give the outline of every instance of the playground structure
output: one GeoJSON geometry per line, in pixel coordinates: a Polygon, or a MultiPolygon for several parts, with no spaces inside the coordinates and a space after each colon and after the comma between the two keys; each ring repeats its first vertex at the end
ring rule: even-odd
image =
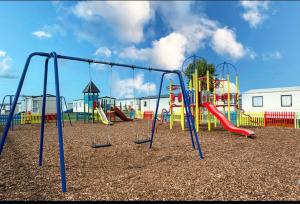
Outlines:
{"type": "MultiPolygon", "coordinates": [[[[199,126],[204,123],[205,113],[206,109],[207,117],[206,121],[207,123],[208,131],[211,131],[211,126],[212,120],[215,128],[217,125],[217,119],[221,123],[226,130],[249,137],[254,136],[254,132],[250,130],[239,128],[239,105],[238,82],[238,77],[236,69],[232,64],[225,62],[217,65],[216,69],[222,66],[222,75],[221,79],[217,79],[215,76],[211,76],[207,67],[206,68],[206,76],[198,76],[198,70],[195,65],[196,58],[198,60],[203,60],[203,58],[195,56],[191,56],[193,57],[188,58],[183,62],[182,69],[184,69],[185,63],[190,62],[187,64],[193,64],[194,71],[192,75],[192,79],[189,80],[189,87],[188,92],[190,101],[190,105],[193,113],[195,126],[197,131],[199,131],[199,126]],[[232,68],[235,70],[235,86],[236,88],[235,93],[232,93],[230,87],[230,76],[229,69],[232,68]],[[236,122],[236,126],[231,122],[232,108],[235,112],[236,122]],[[222,94],[217,94],[217,89],[222,90],[222,94]],[[226,80],[224,74],[224,73],[225,69],[227,71],[226,80]],[[225,83],[227,86],[227,94],[225,91],[225,83]],[[222,108],[222,113],[218,108],[222,108]],[[192,62],[188,61],[192,59],[192,62]]],[[[184,114],[182,113],[182,119],[184,114]]]]}
{"type": "MultiPolygon", "coordinates": [[[[198,132],[201,125],[206,124],[209,131],[211,131],[212,127],[217,127],[217,124],[221,124],[229,131],[251,137],[254,135],[254,132],[238,127],[242,126],[261,127],[273,126],[280,127],[289,127],[300,128],[300,112],[280,112],[276,111],[256,112],[247,112],[242,109],[240,103],[239,85],[238,80],[237,68],[232,63],[224,62],[217,65],[216,69],[221,71],[221,77],[212,76],[208,69],[205,76],[199,76],[197,69],[194,69],[191,80],[188,83],[187,95],[189,96],[191,110],[194,117],[194,123],[198,132]],[[230,70],[233,70],[235,75],[235,91],[232,91],[230,79],[230,70]]],[[[174,122],[180,122],[183,131],[185,127],[186,119],[182,97],[182,92],[180,86],[175,84],[170,79],[170,85],[166,87],[169,92],[169,100],[170,102],[169,109],[162,109],[160,119],[161,123],[169,122],[170,129],[172,129],[174,122]],[[174,111],[175,108],[179,108],[179,111],[174,111]],[[175,103],[177,98],[178,104],[175,103]]],[[[184,64],[188,62],[193,65],[196,59],[204,59],[196,56],[192,56],[183,63],[182,71],[184,71],[184,64]]]]}
{"type": "MultiPolygon", "coordinates": [[[[167,111],[167,113],[169,116],[170,129],[174,128],[173,127],[173,123],[177,121],[179,121],[181,125],[182,130],[184,130],[185,124],[184,104],[184,103],[182,99],[182,92],[180,86],[181,85],[173,85],[172,79],[171,81],[170,79],[170,84],[171,85],[167,86],[167,90],[169,90],[169,95],[170,97],[169,102],[170,100],[169,111],[167,111]],[[176,112],[174,110],[175,108],[179,108],[180,110],[180,114],[178,114],[178,110],[176,115],[176,112]],[[179,104],[176,104],[176,98],[179,104]],[[174,92],[175,90],[176,92],[176,93],[174,92]]],[[[164,110],[162,113],[162,116],[164,116],[164,110]]]]}
{"type": "MultiPolygon", "coordinates": [[[[155,114],[154,118],[157,118],[158,114],[158,110],[162,88],[163,81],[166,74],[175,74],[179,78],[180,84],[182,90],[185,110],[187,115],[190,137],[192,144],[193,149],[196,149],[195,145],[194,140],[196,141],[197,148],[200,159],[203,158],[198,136],[191,113],[190,106],[184,83],[183,77],[181,72],[177,70],[172,70],[160,69],[148,67],[129,65],[117,63],[100,61],[89,59],[59,55],[54,52],[50,53],[38,52],[34,52],[36,53],[31,53],[28,57],[21,76],[18,86],[11,108],[7,121],[2,134],[0,148],[0,154],[2,154],[3,149],[13,117],[14,113],[20,93],[22,89],[23,84],[31,59],[35,56],[45,57],[45,63],[44,80],[43,91],[42,114],[40,132],[39,164],[39,166],[42,166],[43,156],[44,134],[45,115],[46,99],[47,84],[48,74],[48,66],[49,60],[53,58],[54,62],[54,74],[55,80],[56,98],[57,120],[57,125],[60,162],[61,184],[62,188],[62,192],[66,192],[66,175],[65,170],[64,151],[63,136],[62,127],[61,100],[59,84],[58,69],[58,59],[62,59],[82,62],[99,64],[110,65],[111,69],[114,66],[129,68],[133,70],[136,69],[159,72],[162,73],[161,78],[158,97],[157,101],[155,114]]],[[[150,143],[149,148],[152,148],[154,136],[155,132],[156,120],[154,120],[152,128],[151,136],[149,140],[150,143]]]]}

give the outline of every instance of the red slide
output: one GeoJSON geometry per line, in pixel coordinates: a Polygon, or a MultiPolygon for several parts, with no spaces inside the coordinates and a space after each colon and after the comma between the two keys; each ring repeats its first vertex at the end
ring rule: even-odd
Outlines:
{"type": "Polygon", "coordinates": [[[212,103],[206,102],[208,103],[203,103],[202,105],[207,108],[209,112],[213,114],[221,123],[225,129],[231,132],[232,132],[243,135],[248,136],[246,137],[254,136],[255,133],[252,131],[247,129],[239,128],[235,127],[227,118],[224,114],[219,111],[212,103]]]}
{"type": "Polygon", "coordinates": [[[122,120],[125,121],[132,121],[132,119],[128,118],[120,109],[115,106],[114,109],[115,114],[122,120]]]}

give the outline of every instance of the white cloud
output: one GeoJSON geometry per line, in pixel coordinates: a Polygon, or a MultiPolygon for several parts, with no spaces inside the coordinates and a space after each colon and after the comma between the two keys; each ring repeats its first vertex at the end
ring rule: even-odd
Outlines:
{"type": "Polygon", "coordinates": [[[156,9],[162,19],[167,25],[167,26],[171,28],[173,32],[179,33],[184,36],[187,40],[187,44],[186,49],[187,53],[190,54],[194,52],[199,48],[204,47],[205,40],[211,36],[213,32],[218,26],[218,22],[210,19],[204,15],[200,13],[196,13],[192,11],[193,5],[194,7],[195,2],[191,1],[173,1],[171,2],[157,1],[152,2],[153,9],[156,9]]]}
{"type": "Polygon", "coordinates": [[[46,25],[41,29],[32,33],[34,35],[38,38],[41,39],[46,38],[50,38],[54,35],[59,34],[62,36],[66,36],[67,32],[65,28],[58,24],[53,24],[55,25],[46,25]]]}
{"type": "MultiPolygon", "coordinates": [[[[111,28],[121,40],[134,44],[129,45],[118,52],[119,57],[133,60],[148,61],[154,65],[168,69],[175,68],[179,68],[186,57],[196,52],[207,45],[210,45],[214,51],[223,56],[226,55],[234,59],[240,59],[248,55],[253,60],[256,56],[254,51],[248,52],[249,49],[236,39],[235,32],[233,29],[221,27],[220,23],[207,17],[203,12],[199,12],[199,2],[185,1],[172,1],[168,2],[158,1],[139,1],[141,2],[129,1],[120,2],[112,1],[102,1],[98,2],[90,1],[83,1],[76,4],[73,8],[73,14],[82,19],[89,25],[87,30],[96,27],[96,25],[103,25],[110,32],[111,28]],[[143,41],[145,37],[144,32],[144,28],[146,24],[154,21],[157,16],[164,22],[164,26],[167,33],[157,39],[152,41],[152,45],[147,47],[142,47],[134,45],[143,41]],[[223,36],[228,41],[230,41],[229,48],[223,47],[224,43],[218,39],[223,36]],[[197,12],[193,9],[197,7],[197,12]]],[[[77,34],[80,39],[84,39],[92,43],[97,46],[104,43],[95,43],[99,37],[96,32],[89,32],[85,30],[78,30],[77,34]]],[[[150,30],[154,28],[150,26],[150,30]]]]}
{"type": "Polygon", "coordinates": [[[134,46],[131,46],[124,49],[124,50],[119,53],[119,57],[124,58],[128,58],[132,60],[145,60],[150,59],[151,53],[151,49],[149,48],[142,49],[138,49],[134,46]]]}
{"type": "Polygon", "coordinates": [[[214,33],[212,37],[211,47],[219,54],[222,55],[227,55],[234,59],[239,59],[245,56],[246,52],[244,46],[240,43],[236,41],[236,37],[234,32],[226,27],[222,28],[218,28],[214,33]]]}
{"type": "Polygon", "coordinates": [[[119,38],[127,42],[131,42],[136,43],[143,41],[144,34],[143,31],[144,26],[151,18],[150,4],[149,1],[90,1],[88,2],[80,2],[76,4],[73,11],[76,16],[83,19],[87,21],[92,21],[101,22],[101,18],[102,19],[106,20],[107,24],[112,26],[117,34],[119,38]]]}
{"type": "Polygon", "coordinates": [[[96,36],[92,34],[88,31],[79,29],[80,28],[74,27],[75,34],[77,38],[78,42],[82,42],[82,40],[84,40],[88,42],[93,45],[97,45],[99,44],[99,40],[98,36],[96,36]]]}
{"type": "Polygon", "coordinates": [[[6,52],[1,50],[0,51],[0,57],[5,57],[6,56],[6,52]]]}
{"type": "Polygon", "coordinates": [[[129,47],[125,49],[121,52],[119,56],[123,58],[128,58],[132,60],[149,60],[153,65],[161,68],[170,69],[176,69],[180,67],[185,57],[186,47],[187,43],[187,39],[182,35],[178,33],[172,33],[165,37],[163,37],[157,41],[156,40],[152,42],[152,47],[150,48],[138,49],[134,47],[129,47]]]}
{"type": "Polygon", "coordinates": [[[262,55],[262,59],[266,61],[267,60],[280,60],[282,57],[281,53],[278,51],[274,51],[276,52],[271,52],[263,53],[262,55]]]}
{"type": "Polygon", "coordinates": [[[53,36],[51,34],[41,30],[39,30],[34,32],[33,31],[33,35],[34,35],[38,38],[40,39],[45,38],[50,38],[53,36]]]}
{"type": "Polygon", "coordinates": [[[49,36],[52,36],[56,34],[60,34],[62,36],[66,36],[67,33],[65,28],[58,24],[54,24],[52,25],[45,25],[42,30],[46,33],[49,34],[51,35],[49,36]]]}
{"type": "MultiPolygon", "coordinates": [[[[92,65],[91,63],[91,68],[95,68],[95,69],[100,71],[105,70],[106,70],[108,66],[103,64],[97,64],[93,63],[92,65]]],[[[97,60],[96,58],[95,60],[97,60]]]]}
{"type": "Polygon", "coordinates": [[[250,59],[253,60],[259,55],[257,53],[253,51],[248,48],[246,51],[248,54],[250,59]]]}
{"type": "Polygon", "coordinates": [[[8,56],[4,57],[2,60],[1,58],[0,65],[0,71],[1,73],[6,72],[10,69],[10,63],[12,60],[12,58],[8,56]]]}
{"type": "Polygon", "coordinates": [[[145,94],[147,95],[155,93],[156,89],[156,85],[153,83],[148,82],[144,82],[144,75],[142,74],[137,74],[133,80],[132,78],[126,79],[116,80],[115,88],[116,94],[118,97],[119,98],[133,98],[134,96],[137,97],[137,94],[145,94]]]}
{"type": "Polygon", "coordinates": [[[240,2],[241,6],[245,9],[245,12],[241,14],[242,18],[250,24],[250,27],[255,28],[264,21],[268,16],[263,12],[266,11],[269,9],[269,1],[242,1],[240,2]]]}
{"type": "Polygon", "coordinates": [[[158,41],[154,41],[153,43],[152,54],[151,58],[153,62],[157,66],[161,66],[159,67],[170,69],[177,69],[181,67],[182,63],[185,58],[185,54],[187,47],[187,41],[186,37],[178,33],[172,33],[167,36],[162,38],[158,41]]]}
{"type": "Polygon", "coordinates": [[[13,78],[17,77],[12,73],[11,67],[11,63],[12,59],[9,55],[8,57],[6,53],[7,52],[0,50],[0,78],[13,78]]]}
{"type": "Polygon", "coordinates": [[[106,47],[102,47],[98,48],[95,52],[94,55],[99,56],[104,56],[108,58],[110,57],[112,52],[111,51],[111,50],[106,47]]]}
{"type": "Polygon", "coordinates": [[[196,52],[200,48],[204,48],[207,42],[210,42],[210,45],[214,51],[220,55],[229,57],[233,59],[240,59],[248,55],[252,59],[256,58],[256,53],[243,45],[242,43],[237,41],[235,31],[224,26],[222,29],[217,21],[212,20],[202,14],[196,13],[192,11],[195,2],[186,1],[159,2],[155,1],[151,2],[152,10],[156,10],[156,12],[171,30],[171,32],[165,36],[162,37],[158,40],[154,40],[152,43],[152,47],[138,49],[134,46],[131,46],[125,49],[121,52],[120,57],[127,58],[134,60],[148,60],[153,64],[160,67],[169,69],[181,67],[182,63],[186,56],[196,52]]]}

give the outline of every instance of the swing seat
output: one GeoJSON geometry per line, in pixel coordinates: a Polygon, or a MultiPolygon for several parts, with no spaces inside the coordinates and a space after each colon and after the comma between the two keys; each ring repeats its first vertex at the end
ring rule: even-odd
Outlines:
{"type": "Polygon", "coordinates": [[[150,141],[149,137],[148,139],[143,139],[135,140],[134,143],[137,144],[142,144],[150,142],[150,141]]]}
{"type": "Polygon", "coordinates": [[[108,143],[106,144],[92,144],[91,147],[94,148],[98,148],[109,147],[113,145],[109,143],[108,143]]]}

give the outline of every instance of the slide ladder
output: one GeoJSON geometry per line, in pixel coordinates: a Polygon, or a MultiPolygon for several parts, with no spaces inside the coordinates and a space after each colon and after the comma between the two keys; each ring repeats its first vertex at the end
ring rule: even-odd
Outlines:
{"type": "Polygon", "coordinates": [[[96,108],[96,111],[97,113],[100,117],[102,123],[108,125],[112,125],[113,123],[108,120],[103,110],[101,109],[103,108],[98,109],[100,108],[96,108]]]}
{"type": "Polygon", "coordinates": [[[208,111],[214,115],[221,123],[225,129],[231,132],[236,133],[242,135],[244,135],[248,137],[254,136],[256,134],[252,131],[247,129],[239,128],[238,128],[231,123],[224,114],[219,111],[216,106],[215,107],[212,103],[206,102],[208,103],[203,103],[202,106],[206,107],[208,111]]]}

